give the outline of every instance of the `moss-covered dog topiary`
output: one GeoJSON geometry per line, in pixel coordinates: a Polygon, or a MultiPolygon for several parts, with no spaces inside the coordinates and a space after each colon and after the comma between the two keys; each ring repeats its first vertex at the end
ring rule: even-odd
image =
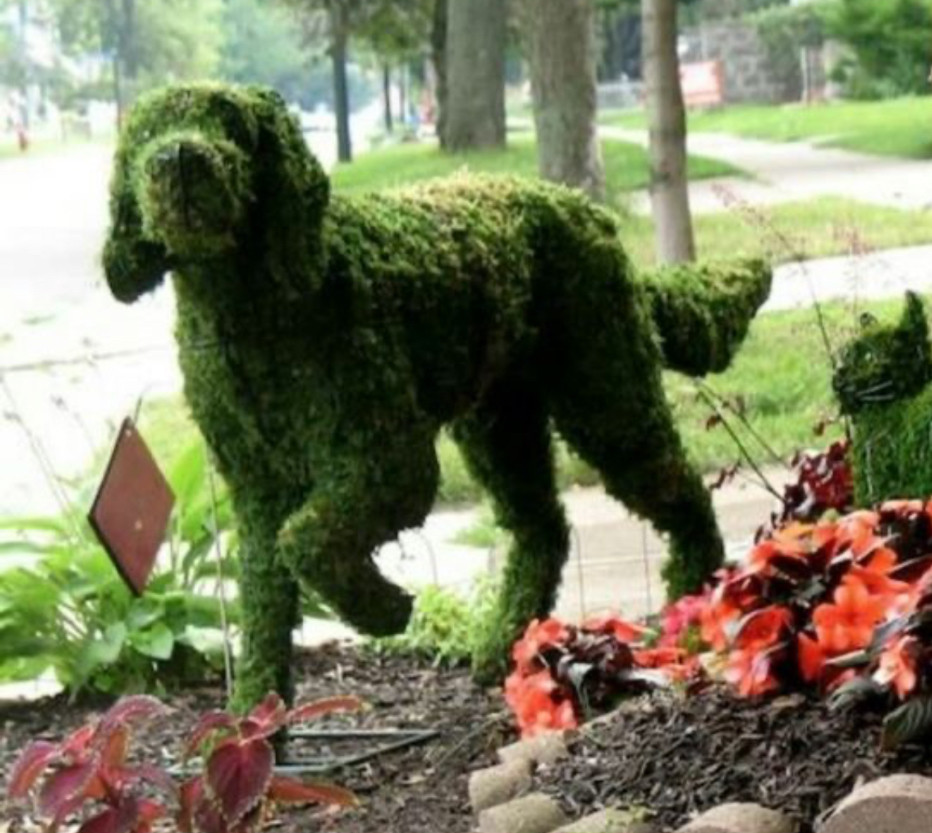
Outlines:
{"type": "Polygon", "coordinates": [[[187,398],[229,484],[241,529],[244,644],[238,682],[239,704],[250,704],[272,688],[290,695],[291,632],[298,616],[298,581],[309,583],[349,622],[368,633],[384,634],[405,628],[411,605],[409,596],[382,576],[371,559],[378,546],[426,519],[439,481],[434,441],[441,426],[450,425],[473,471],[495,500],[499,519],[514,535],[498,609],[474,662],[486,676],[503,669],[509,644],[529,619],[550,611],[568,549],[568,529],[554,483],[551,425],[602,474],[609,492],[672,537],[667,577],[673,595],[697,588],[722,561],[722,546],[707,492],[683,453],[661,386],[662,348],[670,365],[697,373],[726,364],[769,288],[769,271],[757,263],[718,270],[661,272],[638,284],[618,240],[614,217],[571,190],[521,180],[459,177],[404,191],[355,199],[330,197],[327,179],[277,95],[263,90],[191,85],[168,89],[140,100],[122,132],[112,187],[112,226],[105,253],[107,279],[116,297],[131,302],[173,272],[179,317],[178,332],[187,398]],[[661,349],[654,318],[667,340],[661,349]]]}
{"type": "Polygon", "coordinates": [[[856,503],[865,507],[887,499],[906,497],[927,497],[932,494],[932,385],[932,349],[929,342],[929,330],[922,302],[917,295],[908,292],[901,320],[895,325],[883,325],[869,317],[865,319],[862,333],[843,349],[832,383],[843,412],[853,418],[853,464],[856,503]]]}

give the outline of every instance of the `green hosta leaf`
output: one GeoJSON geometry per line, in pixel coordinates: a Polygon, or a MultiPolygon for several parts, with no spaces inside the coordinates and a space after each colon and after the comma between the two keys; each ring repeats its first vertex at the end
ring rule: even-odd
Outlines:
{"type": "Polygon", "coordinates": [[[925,695],[911,699],[887,715],[883,723],[882,742],[883,748],[889,750],[894,749],[905,743],[917,740],[932,732],[932,696],[925,695]]]}
{"type": "Polygon", "coordinates": [[[65,520],[52,517],[21,517],[0,519],[0,529],[7,530],[14,530],[22,532],[35,531],[47,533],[51,532],[57,535],[67,537],[70,533],[69,525],[65,520]]]}
{"type": "Polygon", "coordinates": [[[188,645],[196,652],[205,656],[210,657],[221,655],[224,649],[224,641],[223,632],[218,629],[197,627],[189,624],[178,641],[188,645]]]}
{"type": "Polygon", "coordinates": [[[98,667],[115,663],[119,657],[127,640],[127,629],[125,623],[119,622],[109,626],[101,637],[92,641],[85,646],[84,659],[87,669],[92,670],[98,667]]]}
{"type": "Polygon", "coordinates": [[[163,619],[165,615],[165,607],[161,600],[144,597],[133,602],[126,621],[128,626],[131,630],[142,630],[149,627],[163,619]]]}
{"type": "Polygon", "coordinates": [[[204,490],[206,478],[206,458],[204,446],[199,441],[190,444],[176,461],[169,472],[168,479],[176,498],[177,504],[184,513],[185,508],[194,503],[199,494],[204,490]]]}
{"type": "Polygon", "coordinates": [[[171,630],[163,623],[158,623],[152,627],[145,630],[133,632],[128,639],[134,649],[145,656],[158,660],[166,661],[171,658],[175,643],[175,638],[171,630]]]}

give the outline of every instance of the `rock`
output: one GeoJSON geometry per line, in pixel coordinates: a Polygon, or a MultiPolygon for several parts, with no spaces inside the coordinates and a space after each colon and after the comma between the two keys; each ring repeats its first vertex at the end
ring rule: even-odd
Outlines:
{"type": "Polygon", "coordinates": [[[781,813],[761,807],[760,805],[747,803],[731,803],[721,805],[704,813],[688,824],[680,829],[679,833],[796,833],[797,827],[796,823],[781,813]]]}
{"type": "Polygon", "coordinates": [[[539,793],[535,793],[481,812],[479,816],[479,833],[548,833],[566,824],[568,820],[558,804],[551,798],[539,793]]]}
{"type": "Polygon", "coordinates": [[[509,762],[474,772],[470,775],[468,789],[470,803],[474,812],[478,813],[483,810],[502,804],[529,790],[531,783],[532,764],[528,761],[520,758],[509,762]]]}
{"type": "Polygon", "coordinates": [[[932,829],[932,779],[913,775],[894,775],[871,782],[856,789],[841,803],[822,828],[823,833],[926,833],[932,829]]]}
{"type": "Polygon", "coordinates": [[[552,731],[538,734],[531,738],[514,743],[498,750],[498,757],[503,764],[518,760],[524,760],[534,765],[551,765],[567,755],[567,748],[568,732],[552,731]]]}
{"type": "Polygon", "coordinates": [[[558,829],[555,833],[656,833],[656,828],[649,824],[636,820],[632,813],[615,809],[607,809],[589,815],[573,823],[558,829]]]}

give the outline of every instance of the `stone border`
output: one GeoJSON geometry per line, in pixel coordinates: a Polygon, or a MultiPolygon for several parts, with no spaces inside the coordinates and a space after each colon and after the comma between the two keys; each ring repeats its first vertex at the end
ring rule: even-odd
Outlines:
{"type": "MultiPolygon", "coordinates": [[[[478,816],[478,833],[660,833],[656,827],[623,810],[606,808],[571,823],[555,799],[541,793],[532,793],[532,775],[537,766],[550,766],[570,754],[569,743],[579,735],[579,731],[544,733],[502,748],[498,752],[499,764],[472,773],[469,780],[470,805],[478,816]]],[[[819,833],[930,833],[932,829],[932,778],[913,775],[892,775],[859,786],[835,808],[823,824],[813,823],[819,833]]],[[[797,833],[797,823],[781,812],[750,803],[728,803],[706,811],[679,829],[676,833],[797,833]]],[[[589,732],[600,723],[618,717],[618,711],[587,724],[581,731],[589,732]]]]}

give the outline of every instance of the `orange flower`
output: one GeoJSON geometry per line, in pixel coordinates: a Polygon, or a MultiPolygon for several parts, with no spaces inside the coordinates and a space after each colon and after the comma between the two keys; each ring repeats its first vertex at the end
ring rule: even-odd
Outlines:
{"type": "Polygon", "coordinates": [[[917,684],[917,660],[920,647],[917,638],[909,636],[903,636],[885,650],[881,656],[879,666],[874,675],[874,680],[882,685],[888,685],[892,683],[900,699],[905,700],[913,691],[917,684]]]}
{"type": "Polygon", "coordinates": [[[683,662],[687,656],[686,652],[682,649],[666,647],[638,650],[631,652],[636,665],[642,668],[647,668],[658,669],[666,666],[683,662]]]}
{"type": "Polygon", "coordinates": [[[777,606],[770,606],[753,612],[744,618],[733,640],[735,647],[745,650],[756,651],[772,647],[779,640],[781,635],[792,623],[792,615],[788,609],[777,606]]]}
{"type": "Polygon", "coordinates": [[[800,633],[797,638],[797,652],[800,675],[805,682],[814,683],[820,679],[826,658],[818,642],[804,633],[800,633]]]}
{"type": "Polygon", "coordinates": [[[778,556],[806,562],[811,550],[811,534],[814,527],[804,524],[794,523],[773,533],[771,537],[757,544],[749,555],[749,561],[752,571],[759,572],[767,569],[774,558],[778,556]]]}
{"type": "Polygon", "coordinates": [[[559,620],[551,618],[543,621],[535,619],[529,625],[523,637],[513,647],[513,658],[518,670],[526,673],[535,667],[535,662],[541,651],[566,641],[569,635],[567,627],[559,620]]]}
{"type": "Polygon", "coordinates": [[[703,641],[717,651],[723,651],[728,647],[729,641],[727,633],[727,627],[741,616],[740,608],[726,600],[721,599],[709,605],[703,612],[701,616],[701,634],[703,641]]]}
{"type": "Polygon", "coordinates": [[[775,690],[780,686],[772,671],[772,662],[773,650],[768,650],[755,652],[751,650],[737,650],[731,652],[728,659],[728,665],[724,674],[726,680],[737,688],[740,695],[744,697],[758,697],[775,690]]]}
{"type": "Polygon", "coordinates": [[[572,701],[568,699],[555,699],[554,695],[560,696],[559,688],[547,669],[525,677],[517,671],[508,677],[505,684],[505,699],[514,712],[523,737],[530,737],[542,731],[574,728],[578,725],[572,701]]]}
{"type": "Polygon", "coordinates": [[[647,628],[624,620],[617,616],[611,615],[605,615],[588,619],[582,626],[582,630],[600,634],[612,635],[621,642],[635,642],[641,640],[647,632],[647,628]]]}
{"type": "Polygon", "coordinates": [[[861,580],[849,576],[834,592],[834,604],[826,603],[817,607],[813,613],[813,620],[820,645],[823,651],[836,655],[866,647],[871,642],[875,626],[884,619],[889,606],[883,597],[872,595],[861,580]]]}
{"type": "MultiPolygon", "coordinates": [[[[883,618],[887,618],[891,615],[901,615],[906,613],[911,609],[915,595],[912,588],[908,583],[889,578],[886,574],[874,571],[871,567],[864,567],[857,565],[853,565],[845,576],[843,582],[849,584],[853,582],[863,585],[871,595],[883,601],[885,608],[885,614],[883,618]]],[[[880,550],[878,555],[884,551],[880,550]]]]}

